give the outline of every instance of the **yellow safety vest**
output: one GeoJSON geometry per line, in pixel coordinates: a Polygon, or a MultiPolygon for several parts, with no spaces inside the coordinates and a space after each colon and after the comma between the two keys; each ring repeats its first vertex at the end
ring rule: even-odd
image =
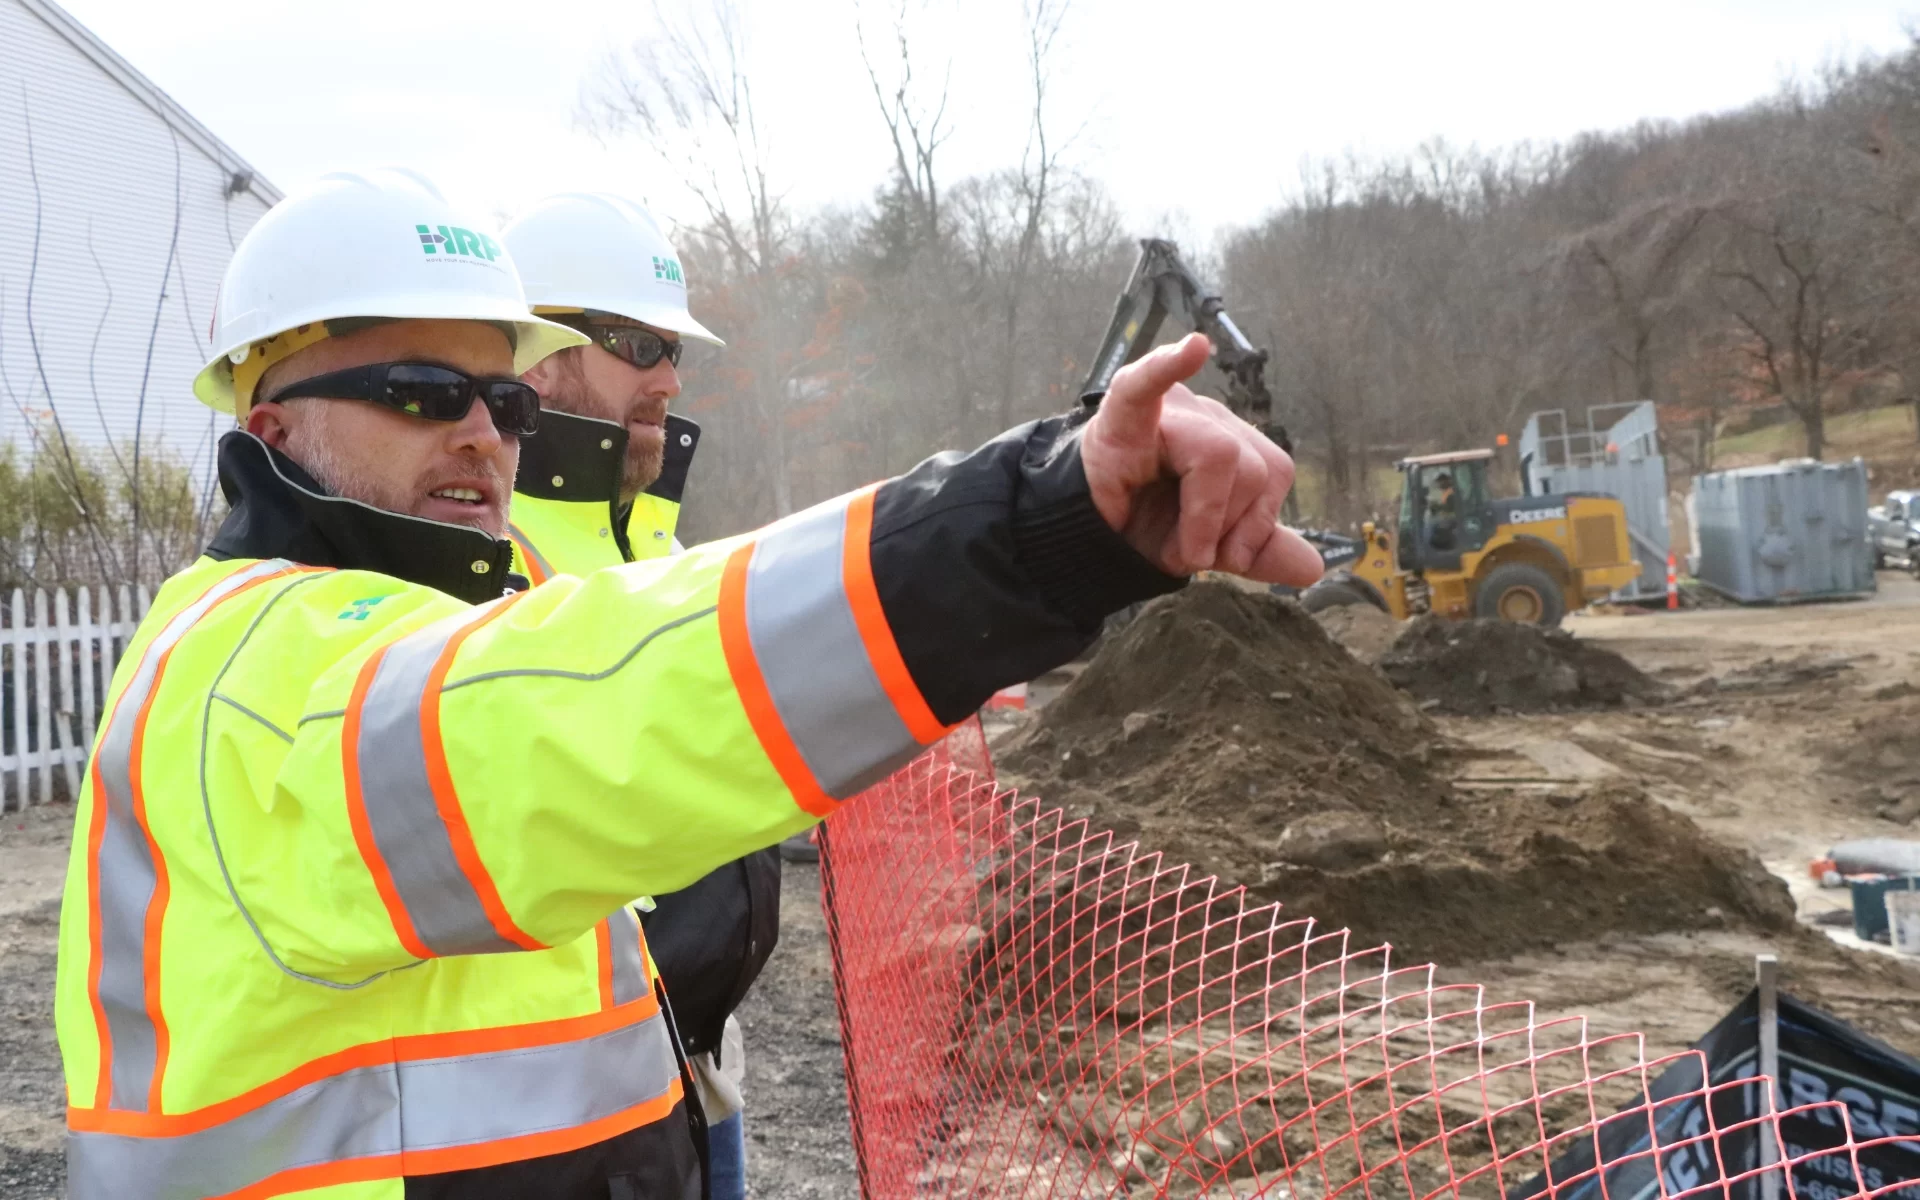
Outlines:
{"type": "Polygon", "coordinates": [[[614,535],[615,527],[607,506],[541,498],[517,492],[512,501],[509,537],[514,547],[513,569],[537,585],[563,572],[577,574],[626,561],[643,561],[671,554],[680,504],[645,494],[636,499],[627,515],[626,536],[633,558],[626,560],[614,535]]]}
{"type": "Polygon", "coordinates": [[[623,512],[617,495],[627,439],[626,430],[614,423],[549,411],[542,413],[540,433],[522,441],[522,464],[512,503],[509,535],[514,547],[514,569],[537,585],[560,573],[581,574],[609,565],[670,555],[687,469],[699,437],[699,426],[677,415],[668,417],[666,456],[661,477],[623,512]]]}
{"type": "Polygon", "coordinates": [[[677,1113],[681,1086],[629,899],[682,887],[722,864],[801,829],[912,757],[943,732],[903,670],[867,564],[873,493],[835,500],[759,535],[551,583],[475,606],[390,575],[257,559],[201,560],[164,584],[115,673],[81,797],[62,915],[56,1016],[69,1093],[69,1194],[76,1200],[313,1194],[336,1200],[400,1200],[404,1177],[513,1162],[589,1146],[677,1113]]]}

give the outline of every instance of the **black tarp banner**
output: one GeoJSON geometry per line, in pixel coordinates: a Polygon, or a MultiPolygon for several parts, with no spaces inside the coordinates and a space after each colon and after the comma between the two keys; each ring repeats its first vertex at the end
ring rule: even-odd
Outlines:
{"type": "MultiPolygon", "coordinates": [[[[1750,994],[1694,1046],[1705,1059],[1708,1080],[1701,1079],[1700,1059],[1690,1057],[1671,1066],[1648,1087],[1652,1110],[1644,1103],[1600,1121],[1589,1134],[1573,1139],[1544,1172],[1509,1192],[1509,1200],[1544,1195],[1554,1180],[1556,1200],[1644,1200],[1702,1189],[1701,1196],[1729,1195],[1730,1200],[1760,1200],[1760,1176],[1738,1177],[1759,1167],[1759,1127],[1731,1128],[1760,1115],[1758,1085],[1730,1086],[1758,1075],[1758,992],[1750,994]],[[1707,1139],[1708,1129],[1732,1130],[1707,1139]]],[[[1783,993],[1779,998],[1780,1132],[1787,1160],[1794,1162],[1792,1189],[1779,1188],[1780,1200],[1835,1200],[1885,1188],[1888,1200],[1920,1200],[1920,1062],[1783,993]],[[1854,1145],[1885,1137],[1903,1140],[1846,1152],[1849,1124],[1854,1145]]]]}

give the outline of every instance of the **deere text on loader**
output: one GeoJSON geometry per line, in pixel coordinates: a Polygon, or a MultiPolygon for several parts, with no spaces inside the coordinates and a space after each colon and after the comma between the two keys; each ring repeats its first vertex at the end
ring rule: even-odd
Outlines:
{"type": "Polygon", "coordinates": [[[1408,458],[1397,464],[1404,481],[1397,527],[1391,531],[1366,522],[1360,539],[1348,539],[1356,556],[1301,596],[1310,612],[1343,604],[1371,603],[1400,620],[1429,611],[1450,618],[1487,617],[1552,626],[1569,612],[1603,599],[1638,577],[1641,567],[1632,560],[1624,504],[1615,497],[1584,493],[1553,494],[1493,500],[1487,483],[1492,450],[1470,450],[1408,458]]]}

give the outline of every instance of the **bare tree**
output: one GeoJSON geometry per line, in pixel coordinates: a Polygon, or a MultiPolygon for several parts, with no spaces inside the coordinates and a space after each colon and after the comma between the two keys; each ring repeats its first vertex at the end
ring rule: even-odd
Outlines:
{"type": "Polygon", "coordinates": [[[1833,367],[1829,353],[1834,327],[1828,322],[1830,283],[1810,242],[1777,219],[1763,216],[1744,219],[1736,240],[1743,245],[1714,273],[1723,286],[1720,296],[1728,312],[1751,338],[1743,352],[1763,371],[1772,394],[1783,400],[1803,425],[1808,457],[1821,458],[1825,440],[1824,387],[1833,367]]]}
{"type": "Polygon", "coordinates": [[[783,196],[774,183],[769,143],[756,108],[745,23],[734,0],[710,0],[675,15],[655,1],[656,33],[605,59],[583,89],[578,118],[602,140],[635,136],[670,168],[702,207],[705,220],[685,232],[721,251],[713,283],[732,289],[751,333],[733,339],[729,357],[749,364],[741,375],[740,398],[753,409],[764,474],[772,489],[777,516],[794,509],[785,411],[792,393],[797,346],[807,340],[782,305],[780,269],[793,235],[783,196]]]}
{"type": "Polygon", "coordinates": [[[915,17],[926,12],[926,0],[897,0],[891,10],[888,34],[894,48],[889,75],[883,82],[882,71],[868,48],[866,15],[857,0],[854,9],[854,28],[860,56],[892,144],[896,185],[910,199],[921,228],[921,237],[927,245],[938,246],[943,235],[941,190],[935,168],[936,153],[952,131],[945,118],[951,92],[952,62],[950,57],[939,67],[937,88],[916,78],[913,27],[915,17]]]}
{"type": "MultiPolygon", "coordinates": [[[[38,380],[48,407],[50,429],[60,452],[67,498],[87,529],[97,568],[103,581],[118,575],[117,571],[110,573],[107,564],[110,551],[96,512],[91,509],[80,481],[81,471],[61,417],[45,367],[45,358],[38,334],[34,301],[43,244],[44,202],[34,145],[32,113],[23,89],[22,101],[25,126],[27,161],[34,197],[34,218],[31,259],[25,294],[25,322],[38,380]]],[[[35,422],[28,421],[29,430],[35,433],[36,449],[40,439],[35,422]]]]}
{"type": "Polygon", "coordinates": [[[998,418],[1000,424],[1011,424],[1015,400],[1014,345],[1019,335],[1023,308],[1064,145],[1058,137],[1050,142],[1046,104],[1055,52],[1072,0],[1024,0],[1023,13],[1026,32],[1026,62],[1031,90],[1031,105],[1028,136],[1017,178],[1017,188],[1022,210],[1020,232],[1003,304],[1003,332],[1006,344],[998,418]]]}
{"type": "Polygon", "coordinates": [[[1684,283],[1689,254],[1711,210],[1706,204],[1662,197],[1611,221],[1580,231],[1558,249],[1569,290],[1595,301],[1600,314],[1599,335],[1607,355],[1626,375],[1629,387],[1616,391],[1616,398],[1636,401],[1661,399],[1656,366],[1656,336],[1669,326],[1676,307],[1685,301],[1684,283]]]}
{"type": "Polygon", "coordinates": [[[740,271],[771,272],[791,232],[783,198],[772,182],[770,147],[758,114],[748,65],[749,47],[743,15],[733,0],[708,0],[675,14],[657,0],[651,5],[658,31],[603,59],[584,86],[576,115],[579,124],[603,141],[634,136],[668,166],[704,209],[703,234],[719,241],[740,271]]]}
{"type": "Polygon", "coordinates": [[[131,501],[130,574],[135,580],[139,579],[142,503],[141,473],[144,425],[153,358],[177,256],[184,208],[181,151],[177,132],[169,125],[174,161],[174,211],[166,258],[161,272],[136,403],[133,443],[131,447],[130,495],[131,501]]]}
{"type": "Polygon", "coordinates": [[[1836,375],[1856,362],[1866,339],[1853,305],[1856,276],[1851,259],[1858,246],[1848,238],[1833,200],[1795,180],[1768,193],[1729,207],[1723,216],[1724,236],[1712,267],[1713,289],[1721,305],[1744,335],[1739,351],[1756,370],[1769,393],[1783,401],[1804,429],[1807,456],[1818,459],[1825,453],[1827,394],[1836,375]]]}

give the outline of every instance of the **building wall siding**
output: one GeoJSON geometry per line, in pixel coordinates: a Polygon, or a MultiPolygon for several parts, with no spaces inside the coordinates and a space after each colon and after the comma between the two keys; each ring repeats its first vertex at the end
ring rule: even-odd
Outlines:
{"type": "Polygon", "coordinates": [[[232,421],[201,406],[192,396],[191,381],[207,357],[211,308],[231,249],[268,207],[252,190],[226,195],[234,170],[248,170],[238,159],[224,163],[187,136],[21,0],[0,0],[0,440],[27,450],[48,444],[55,416],[72,442],[131,449],[135,436],[189,463],[202,484],[210,480],[212,442],[232,421]]]}

